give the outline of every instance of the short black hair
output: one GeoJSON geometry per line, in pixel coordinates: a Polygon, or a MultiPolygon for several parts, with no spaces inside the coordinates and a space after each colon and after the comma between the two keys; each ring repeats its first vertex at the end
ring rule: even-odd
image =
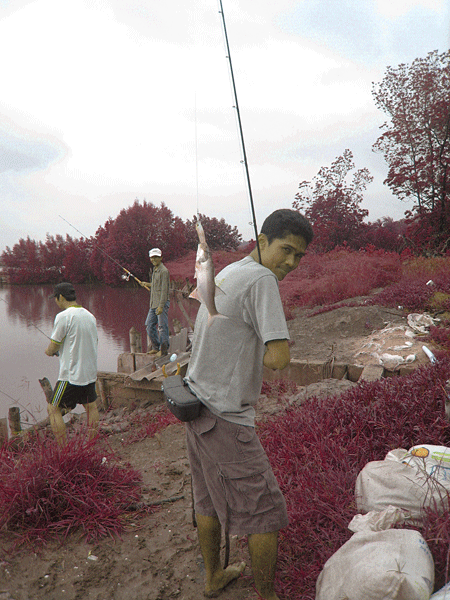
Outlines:
{"type": "Polygon", "coordinates": [[[302,236],[309,246],[313,238],[313,229],[308,219],[297,210],[289,209],[278,209],[269,215],[265,220],[261,228],[261,233],[265,234],[270,245],[274,239],[282,239],[291,234],[298,236],[302,236]]]}
{"type": "Polygon", "coordinates": [[[63,282],[56,285],[54,289],[54,292],[51,297],[55,297],[57,298],[61,295],[68,301],[76,300],[76,295],[75,290],[72,284],[68,282],[63,282]]]}

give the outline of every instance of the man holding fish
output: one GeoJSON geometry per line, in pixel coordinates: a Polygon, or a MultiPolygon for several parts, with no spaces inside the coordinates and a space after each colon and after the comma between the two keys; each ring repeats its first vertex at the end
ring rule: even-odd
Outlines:
{"type": "Polygon", "coordinates": [[[203,405],[199,417],[187,423],[187,445],[192,475],[198,535],[206,572],[205,596],[214,597],[245,570],[245,563],[222,567],[220,561],[221,527],[230,535],[247,535],[255,585],[261,597],[267,600],[277,600],[274,585],[279,530],[288,524],[286,505],[266,455],[255,432],[255,405],[260,394],[264,366],[273,369],[284,369],[290,362],[289,336],[277,283],[298,265],[312,239],[313,233],[309,221],[296,210],[282,209],[274,212],[265,220],[258,237],[259,245],[249,256],[224,268],[214,280],[214,267],[202,228],[198,226],[199,242],[196,264],[197,290],[193,295],[202,301],[195,325],[192,353],[186,378],[190,390],[199,398],[203,405]]]}

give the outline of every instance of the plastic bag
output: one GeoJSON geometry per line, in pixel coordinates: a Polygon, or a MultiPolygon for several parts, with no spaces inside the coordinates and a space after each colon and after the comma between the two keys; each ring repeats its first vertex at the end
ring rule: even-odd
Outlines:
{"type": "Polygon", "coordinates": [[[426,445],[417,445],[410,449],[407,456],[403,458],[403,462],[410,465],[413,465],[420,469],[425,470],[426,473],[432,476],[450,489],[450,448],[444,446],[426,445]]]}

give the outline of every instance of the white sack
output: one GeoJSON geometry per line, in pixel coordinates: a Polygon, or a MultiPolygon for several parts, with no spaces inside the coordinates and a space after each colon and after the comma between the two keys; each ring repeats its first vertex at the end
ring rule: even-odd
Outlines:
{"type": "Polygon", "coordinates": [[[355,495],[357,510],[361,513],[368,513],[372,511],[382,511],[391,505],[408,512],[413,519],[417,520],[421,518],[422,507],[430,502],[431,494],[425,477],[421,477],[414,467],[390,460],[369,462],[358,475],[355,486],[355,495]]]}
{"type": "Polygon", "coordinates": [[[377,511],[371,511],[365,515],[359,514],[355,515],[347,527],[353,532],[374,531],[381,531],[389,529],[397,524],[403,524],[409,517],[408,513],[399,508],[391,506],[389,506],[384,510],[379,512],[377,511]]]}
{"type": "Polygon", "coordinates": [[[450,582],[449,582],[442,588],[441,589],[431,596],[430,600],[450,600],[450,582]]]}
{"type": "Polygon", "coordinates": [[[434,586],[434,561],[426,543],[420,533],[414,530],[401,530],[391,529],[386,531],[355,533],[326,563],[316,583],[316,600],[411,600],[429,600],[434,586]]]}
{"type": "Polygon", "coordinates": [[[355,486],[356,503],[358,512],[367,513],[371,511],[383,511],[391,505],[407,512],[413,520],[418,521],[422,518],[422,510],[423,506],[440,507],[444,510],[448,508],[448,500],[447,491],[450,491],[450,470],[437,470],[436,464],[430,462],[428,471],[426,470],[423,459],[418,460],[412,457],[409,452],[403,455],[401,450],[389,452],[385,460],[369,462],[358,475],[355,486]]]}

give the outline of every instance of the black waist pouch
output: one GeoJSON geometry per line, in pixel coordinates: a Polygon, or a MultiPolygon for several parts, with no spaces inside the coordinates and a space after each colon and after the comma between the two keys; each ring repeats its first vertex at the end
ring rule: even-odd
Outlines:
{"type": "Polygon", "coordinates": [[[172,413],[180,420],[185,422],[195,419],[199,416],[202,404],[198,398],[193,394],[185,383],[180,375],[175,375],[164,378],[162,387],[167,406],[172,413]]]}

